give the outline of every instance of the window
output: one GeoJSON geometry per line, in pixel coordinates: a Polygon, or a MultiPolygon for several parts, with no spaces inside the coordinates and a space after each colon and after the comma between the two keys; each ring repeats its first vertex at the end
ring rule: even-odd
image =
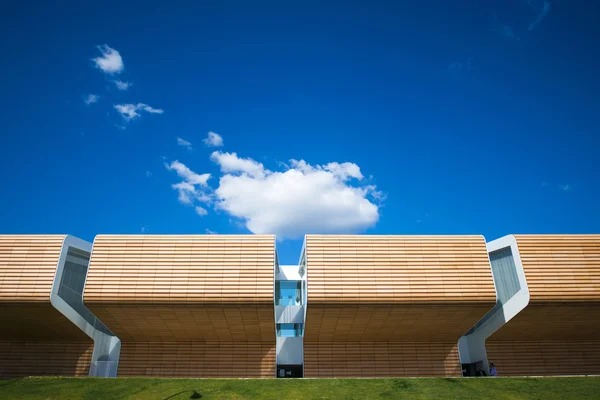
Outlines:
{"type": "Polygon", "coordinates": [[[302,282],[300,281],[276,281],[275,286],[275,305],[287,306],[302,305],[303,303],[301,286],[302,282]]]}
{"type": "Polygon", "coordinates": [[[503,304],[505,303],[520,290],[520,285],[513,255],[510,246],[502,249],[491,252],[489,256],[491,261],[492,271],[498,294],[498,300],[503,304]]]}
{"type": "Polygon", "coordinates": [[[298,337],[303,336],[303,324],[277,324],[277,337],[298,337]]]}

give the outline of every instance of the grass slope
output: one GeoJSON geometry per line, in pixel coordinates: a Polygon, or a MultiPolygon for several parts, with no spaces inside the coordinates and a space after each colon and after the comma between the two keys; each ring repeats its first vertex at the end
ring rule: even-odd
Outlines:
{"type": "Polygon", "coordinates": [[[33,377],[0,382],[0,399],[27,400],[115,399],[174,400],[199,398],[208,400],[217,399],[359,399],[541,399],[600,399],[600,377],[518,378],[485,378],[457,379],[453,378],[391,379],[315,379],[297,380],[267,379],[263,380],[245,379],[170,379],[136,378],[103,379],[97,378],[49,378],[33,377]]]}

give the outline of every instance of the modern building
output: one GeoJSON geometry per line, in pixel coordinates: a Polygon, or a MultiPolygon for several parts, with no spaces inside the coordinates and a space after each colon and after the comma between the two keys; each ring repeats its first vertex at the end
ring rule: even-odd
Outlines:
{"type": "Polygon", "coordinates": [[[306,235],[298,265],[278,265],[275,235],[97,235],[93,245],[68,235],[0,235],[0,378],[39,375],[292,378],[305,377],[469,376],[493,361],[502,375],[600,374],[600,235],[511,235],[486,243],[482,236],[306,235]]]}
{"type": "Polygon", "coordinates": [[[92,244],[71,236],[63,235],[0,235],[0,378],[11,378],[32,375],[71,375],[116,376],[120,342],[83,304],[82,295],[92,244]]]}
{"type": "Polygon", "coordinates": [[[308,278],[307,312],[304,342],[304,377],[447,376],[461,376],[457,346],[458,339],[495,304],[495,292],[483,236],[432,236],[306,235],[304,253],[308,278]]]}
{"type": "Polygon", "coordinates": [[[557,375],[600,374],[600,235],[511,235],[487,243],[498,297],[496,306],[459,341],[462,363],[483,361],[484,368],[492,361],[504,375],[557,375]]]}
{"type": "Polygon", "coordinates": [[[276,266],[274,235],[98,235],[95,239],[83,301],[121,339],[121,353],[118,376],[213,377],[275,377],[274,273],[276,266]]]}

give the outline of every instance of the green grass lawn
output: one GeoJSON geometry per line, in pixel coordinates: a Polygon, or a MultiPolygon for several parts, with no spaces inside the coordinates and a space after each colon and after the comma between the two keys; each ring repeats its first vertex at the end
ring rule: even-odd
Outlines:
{"type": "Polygon", "coordinates": [[[339,379],[266,379],[262,380],[248,379],[182,379],[126,378],[112,379],[90,378],[39,378],[33,377],[0,382],[0,399],[52,400],[89,399],[138,399],[142,400],[165,399],[175,400],[200,398],[205,399],[373,399],[540,399],[600,399],[600,377],[516,378],[473,378],[467,379],[455,378],[339,379]]]}

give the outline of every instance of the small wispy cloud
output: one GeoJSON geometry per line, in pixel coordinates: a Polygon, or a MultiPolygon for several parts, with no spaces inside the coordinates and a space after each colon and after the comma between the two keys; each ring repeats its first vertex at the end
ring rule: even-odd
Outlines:
{"type": "Polygon", "coordinates": [[[118,80],[114,80],[113,82],[118,89],[122,91],[125,91],[129,89],[132,85],[132,83],[125,81],[118,80]]]}
{"type": "Polygon", "coordinates": [[[192,143],[186,140],[179,137],[177,137],[177,143],[178,145],[186,148],[191,151],[192,149],[192,143]]]}
{"type": "Polygon", "coordinates": [[[143,226],[142,228],[141,226],[141,233],[146,233],[148,232],[148,228],[147,226],[143,226]]]}
{"type": "MultiPolygon", "coordinates": [[[[181,204],[191,205],[198,201],[205,203],[211,203],[210,190],[206,181],[212,176],[208,173],[204,174],[198,174],[179,161],[176,160],[170,163],[165,163],[165,166],[168,170],[175,171],[179,177],[183,179],[183,181],[172,185],[172,188],[178,191],[178,199],[181,204]]],[[[196,213],[200,213],[197,209],[196,213]]]]}
{"type": "Polygon", "coordinates": [[[209,133],[208,131],[208,136],[203,141],[207,147],[222,147],[224,144],[222,136],[214,132],[210,131],[209,133]]]}
{"type": "Polygon", "coordinates": [[[99,100],[100,96],[93,94],[89,94],[85,96],[83,96],[83,100],[86,105],[89,105],[95,103],[99,100]]]}
{"type": "Polygon", "coordinates": [[[211,229],[206,228],[205,230],[205,234],[209,234],[211,235],[218,234],[218,232],[210,230],[211,229]]]}
{"type": "Polygon", "coordinates": [[[101,52],[102,56],[94,58],[92,60],[97,68],[108,74],[118,74],[124,70],[124,64],[120,53],[116,50],[110,47],[106,44],[97,47],[100,52],[101,52]]]}
{"type": "Polygon", "coordinates": [[[559,184],[549,183],[545,181],[543,181],[540,186],[544,188],[549,188],[545,190],[557,190],[567,192],[572,190],[573,188],[572,184],[567,183],[563,184],[559,184]]]}
{"type": "Polygon", "coordinates": [[[147,178],[149,178],[153,175],[152,174],[151,172],[147,170],[145,173],[147,178]]]}
{"type": "Polygon", "coordinates": [[[532,1],[528,1],[529,6],[537,13],[535,20],[531,23],[529,24],[528,29],[529,31],[533,31],[542,21],[550,11],[551,7],[550,3],[548,1],[544,1],[542,6],[538,11],[535,6],[530,2],[532,1]]]}
{"type": "Polygon", "coordinates": [[[205,208],[198,206],[196,206],[195,209],[196,214],[198,214],[200,216],[205,216],[209,213],[208,212],[205,208]]]}
{"type": "Polygon", "coordinates": [[[155,114],[162,114],[164,111],[161,109],[156,109],[143,103],[136,104],[122,104],[114,105],[114,107],[121,115],[127,122],[140,117],[140,113],[137,111],[142,111],[155,114]]]}

